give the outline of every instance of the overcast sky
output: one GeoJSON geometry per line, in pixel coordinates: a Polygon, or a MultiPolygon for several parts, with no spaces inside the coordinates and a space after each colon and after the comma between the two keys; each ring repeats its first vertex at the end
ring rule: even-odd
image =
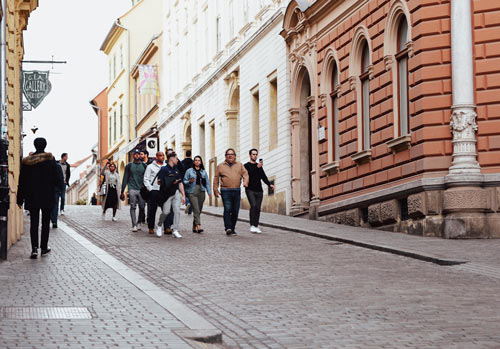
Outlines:
{"type": "Polygon", "coordinates": [[[114,21],[131,7],[131,0],[40,0],[38,8],[32,13],[24,36],[25,52],[25,60],[51,60],[53,55],[54,60],[68,61],[68,64],[58,64],[53,66],[45,64],[24,64],[23,70],[49,70],[52,90],[39,107],[29,112],[24,112],[24,131],[27,135],[24,140],[24,155],[33,150],[33,140],[37,137],[45,137],[48,143],[47,150],[59,158],[62,151],[69,154],[69,163],[74,162],[89,155],[92,147],[97,143],[97,117],[89,105],[89,101],[108,85],[108,69],[107,58],[99,49],[114,21]],[[31,130],[34,124],[39,129],[34,136],[31,130]]]}

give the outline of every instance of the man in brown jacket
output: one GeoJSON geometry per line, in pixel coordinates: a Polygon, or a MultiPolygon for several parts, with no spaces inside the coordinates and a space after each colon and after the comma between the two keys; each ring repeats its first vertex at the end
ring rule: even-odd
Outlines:
{"type": "Polygon", "coordinates": [[[238,235],[235,231],[235,227],[238,217],[240,207],[241,193],[240,187],[242,178],[245,189],[248,185],[249,179],[247,171],[241,162],[236,161],[236,154],[234,149],[230,148],[225,151],[225,161],[217,166],[214,178],[213,185],[214,193],[216,197],[222,196],[222,199],[224,207],[224,223],[226,234],[227,236],[238,235]],[[219,183],[221,189],[219,193],[219,183]]]}

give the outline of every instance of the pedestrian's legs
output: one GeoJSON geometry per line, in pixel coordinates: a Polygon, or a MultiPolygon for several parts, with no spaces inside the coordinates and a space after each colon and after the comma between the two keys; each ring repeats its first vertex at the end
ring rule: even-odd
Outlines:
{"type": "Polygon", "coordinates": [[[139,206],[139,210],[138,223],[145,223],[145,205],[146,205],[145,201],[140,194],[140,190],[139,193],[138,199],[139,206]]]}
{"type": "Polygon", "coordinates": [[[258,227],[260,219],[260,215],[262,202],[263,198],[263,192],[257,192],[256,199],[255,217],[253,218],[255,219],[254,224],[255,227],[258,227]]]}
{"type": "Polygon", "coordinates": [[[257,227],[259,223],[260,212],[262,201],[263,196],[263,192],[259,192],[248,190],[246,192],[250,205],[250,225],[253,226],[257,227]]]}
{"type": "Polygon", "coordinates": [[[48,244],[50,228],[50,219],[51,211],[53,211],[49,208],[45,208],[43,209],[42,210],[42,217],[41,238],[41,243],[40,248],[41,246],[42,251],[48,249],[48,244]]]}
{"type": "Polygon", "coordinates": [[[223,190],[222,188],[221,192],[221,196],[223,204],[224,210],[223,214],[224,224],[225,230],[232,229],[231,217],[232,209],[232,203],[233,203],[231,195],[232,192],[228,190],[223,190]]]}
{"type": "Polygon", "coordinates": [[[158,199],[159,191],[156,190],[152,190],[150,196],[150,200],[148,204],[148,229],[154,229],[155,227],[155,221],[156,213],[158,206],[158,199]]]}
{"type": "Polygon", "coordinates": [[[172,208],[172,202],[174,198],[174,196],[170,196],[164,203],[162,207],[162,212],[160,215],[158,223],[158,226],[162,226],[165,222],[172,208]]]}
{"type": "Polygon", "coordinates": [[[136,210],[137,205],[138,201],[139,201],[138,196],[140,196],[140,192],[137,190],[130,190],[129,188],[130,209],[130,213],[132,224],[133,227],[137,225],[136,210]]]}
{"type": "Polygon", "coordinates": [[[204,199],[205,199],[205,192],[202,191],[200,186],[196,185],[193,193],[192,194],[188,194],[193,210],[193,226],[196,226],[201,224],[200,216],[204,199]]]}
{"type": "Polygon", "coordinates": [[[174,215],[172,207],[171,207],[170,211],[167,216],[164,223],[164,229],[170,229],[173,224],[174,215]]]}
{"type": "Polygon", "coordinates": [[[52,223],[57,223],[58,212],[59,204],[59,198],[61,198],[61,192],[56,190],[54,195],[55,197],[55,203],[51,213],[51,219],[52,223]]]}
{"type": "Polygon", "coordinates": [[[113,208],[113,217],[117,216],[116,215],[117,210],[118,206],[116,204],[113,208]]]}
{"type": "Polygon", "coordinates": [[[173,223],[172,228],[174,231],[178,230],[179,226],[180,216],[181,194],[179,190],[177,190],[172,200],[173,219],[173,223]]]}
{"type": "Polygon", "coordinates": [[[240,190],[236,190],[238,191],[232,191],[232,208],[231,221],[233,233],[235,231],[235,227],[238,219],[238,217],[240,206],[241,194],[240,190]]]}
{"type": "Polygon", "coordinates": [[[40,209],[31,209],[29,210],[30,214],[30,234],[31,238],[32,250],[37,250],[39,246],[39,238],[38,234],[39,222],[40,209]]]}
{"type": "Polygon", "coordinates": [[[64,184],[63,189],[61,193],[61,206],[60,210],[63,211],[64,211],[65,204],[66,190],[66,184],[64,184]]]}

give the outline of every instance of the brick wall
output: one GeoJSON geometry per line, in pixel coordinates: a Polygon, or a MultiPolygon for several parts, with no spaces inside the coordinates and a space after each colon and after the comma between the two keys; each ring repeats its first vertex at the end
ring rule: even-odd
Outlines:
{"type": "MultiPolygon", "coordinates": [[[[338,101],[339,111],[339,138],[340,172],[327,176],[323,173],[320,178],[321,198],[324,203],[332,202],[340,196],[394,181],[429,172],[447,172],[451,162],[452,147],[449,123],[451,99],[450,1],[412,0],[405,2],[411,15],[411,38],[415,55],[408,60],[411,142],[411,148],[394,154],[385,143],[394,138],[393,91],[393,71],[387,70],[384,61],[384,33],[387,15],[390,9],[391,1],[372,0],[328,31],[317,41],[318,56],[317,71],[321,73],[326,50],[332,46],[338,53],[341,89],[338,101]],[[357,165],[350,157],[359,151],[357,143],[358,132],[357,127],[356,91],[349,88],[349,63],[353,36],[358,25],[363,25],[368,29],[374,73],[370,83],[370,118],[372,159],[365,164],[357,165]]],[[[320,166],[327,163],[328,141],[324,140],[319,146],[320,166]]],[[[491,107],[493,114],[495,105],[488,97],[488,91],[483,91],[481,108],[491,107]]],[[[485,152],[485,141],[481,139],[480,144],[482,167],[491,159],[485,152]]],[[[480,135],[495,131],[483,124],[484,114],[480,108],[480,135]]],[[[319,117],[322,126],[327,127],[327,110],[320,106],[319,117]]],[[[490,83],[494,84],[494,73],[492,73],[490,83]]],[[[497,22],[491,17],[489,24],[497,22]]],[[[500,136],[497,147],[500,151],[500,136]]],[[[496,138],[491,136],[492,140],[495,145],[496,138]]]]}

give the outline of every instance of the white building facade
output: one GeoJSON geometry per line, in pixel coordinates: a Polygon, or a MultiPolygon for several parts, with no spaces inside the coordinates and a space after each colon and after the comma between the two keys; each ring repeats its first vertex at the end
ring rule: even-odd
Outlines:
{"type": "MultiPolygon", "coordinates": [[[[201,155],[212,179],[216,165],[224,160],[225,149],[231,147],[236,150],[239,162],[248,162],[248,151],[252,148],[257,148],[268,177],[275,183],[275,192],[269,194],[266,189],[262,207],[264,211],[285,214],[290,212],[291,155],[290,146],[289,97],[289,76],[285,41],[279,34],[282,29],[283,17],[288,1],[280,0],[225,0],[195,1],[164,1],[163,48],[163,69],[159,127],[160,143],[165,148],[173,148],[183,158],[186,150],[192,150],[193,156],[201,155]]],[[[247,200],[242,200],[243,208],[247,205],[247,200]]]]}

